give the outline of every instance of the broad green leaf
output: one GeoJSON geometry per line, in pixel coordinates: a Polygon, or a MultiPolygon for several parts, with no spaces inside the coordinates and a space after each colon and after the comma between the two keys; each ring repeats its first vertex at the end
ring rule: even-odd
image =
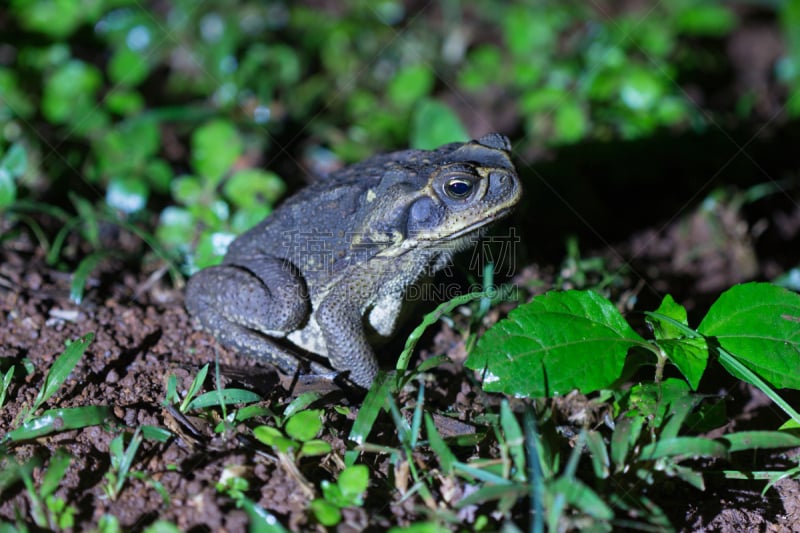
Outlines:
{"type": "Polygon", "coordinates": [[[693,390],[696,390],[705,371],[708,358],[708,348],[704,339],[700,338],[691,339],[685,338],[677,340],[664,340],[658,343],[667,355],[669,359],[681,372],[687,380],[693,390]]]}
{"type": "MultiPolygon", "coordinates": [[[[656,340],[673,339],[679,339],[685,337],[684,332],[673,324],[666,320],[660,320],[656,317],[648,315],[646,321],[653,329],[653,333],[656,340]]],[[[674,301],[671,295],[667,294],[662,300],[661,304],[655,312],[670,318],[683,325],[688,327],[688,322],[686,309],[681,305],[674,301]]]]}
{"type": "Polygon", "coordinates": [[[654,314],[648,313],[646,320],[653,328],[656,343],[664,352],[672,363],[680,370],[691,386],[693,390],[697,388],[707,365],[708,349],[705,341],[702,337],[688,338],[683,330],[668,320],[659,318],[660,314],[688,328],[688,322],[686,309],[675,301],[670,295],[666,295],[654,314]]]}
{"type": "Polygon", "coordinates": [[[192,167],[196,173],[216,184],[231,168],[242,152],[242,141],[237,130],[232,123],[224,120],[214,120],[197,129],[192,136],[191,143],[192,150],[191,157],[192,167]]]}
{"type": "Polygon", "coordinates": [[[390,82],[387,88],[387,93],[390,100],[396,105],[401,108],[408,108],[422,98],[428,95],[433,87],[435,79],[434,74],[431,68],[424,64],[418,64],[405,67],[398,72],[390,82]]]}
{"type": "Polygon", "coordinates": [[[117,49],[112,56],[107,68],[107,70],[110,80],[116,85],[123,87],[130,87],[135,86],[142,82],[147,76],[150,68],[148,62],[147,57],[126,47],[122,47],[117,49]]]}
{"type": "Polygon", "coordinates": [[[331,446],[328,442],[318,439],[314,439],[302,443],[300,453],[305,457],[326,455],[331,452],[331,446]]]}
{"type": "Polygon", "coordinates": [[[271,446],[283,453],[287,453],[292,449],[296,449],[300,446],[297,442],[284,436],[282,432],[276,428],[269,426],[262,425],[254,428],[253,431],[254,436],[261,442],[269,446],[271,446]]]}
{"type": "Polygon", "coordinates": [[[108,205],[127,214],[135,213],[145,208],[150,193],[147,183],[138,178],[130,177],[120,177],[111,179],[106,190],[106,201],[108,205]]]}
{"type": "Polygon", "coordinates": [[[363,494],[367,489],[369,484],[369,468],[365,465],[354,465],[345,468],[339,475],[337,481],[343,496],[351,501],[351,505],[361,505],[361,498],[363,494]]]}
{"type": "Polygon", "coordinates": [[[190,205],[203,201],[203,197],[205,193],[200,178],[189,175],[183,175],[174,179],[170,185],[171,192],[174,199],[183,204],[190,205]]]}
{"type": "Polygon", "coordinates": [[[727,291],[712,305],[697,331],[719,343],[721,347],[735,356],[746,366],[775,386],[781,388],[800,388],[800,300],[800,295],[783,288],[766,283],[748,283],[735,286],[727,291]]]}
{"type": "Polygon", "coordinates": [[[570,100],[562,102],[554,111],[553,125],[555,135],[554,142],[561,143],[572,143],[577,141],[584,137],[590,126],[586,111],[582,107],[579,102],[570,100]]]}
{"type": "Polygon", "coordinates": [[[645,383],[633,386],[628,397],[627,408],[643,418],[650,420],[653,426],[660,427],[668,420],[672,423],[678,423],[675,435],[677,435],[677,430],[694,407],[701,400],[699,396],[690,394],[688,385],[684,380],[669,378],[659,383],[645,383]]]}
{"type": "Polygon", "coordinates": [[[249,208],[265,204],[270,205],[274,204],[286,191],[286,184],[276,173],[253,168],[238,171],[225,182],[223,189],[224,193],[233,204],[241,208],[249,208]]]}
{"type": "Polygon", "coordinates": [[[643,111],[652,109],[659,101],[666,89],[665,82],[668,81],[660,78],[657,72],[644,69],[645,68],[632,67],[626,72],[620,87],[620,99],[626,106],[635,111],[643,111]]]}
{"type": "Polygon", "coordinates": [[[469,136],[459,117],[447,105],[435,100],[427,99],[421,101],[415,108],[412,114],[410,137],[410,144],[412,148],[421,149],[434,149],[444,144],[452,142],[463,142],[468,140],[469,136]]]}
{"type": "Polygon", "coordinates": [[[169,246],[188,246],[192,238],[195,225],[193,215],[186,209],[173,206],[167,206],[161,213],[159,217],[159,222],[156,232],[156,236],[159,241],[169,246]]]}
{"type": "Polygon", "coordinates": [[[468,368],[487,371],[484,388],[489,391],[530,397],[564,395],[575,389],[587,393],[610,385],[620,376],[628,350],[646,343],[630,326],[610,301],[591,291],[549,292],[512,311],[506,319],[499,322],[482,337],[465,363],[468,368]]]}
{"type": "Polygon", "coordinates": [[[303,442],[315,438],[322,428],[322,409],[312,410],[301,411],[289,418],[286,423],[285,428],[286,433],[292,438],[303,442]]]}
{"type": "Polygon", "coordinates": [[[341,512],[337,506],[323,499],[316,499],[311,502],[310,507],[316,518],[323,526],[331,527],[339,523],[342,519],[341,512]]]}
{"type": "Polygon", "coordinates": [[[13,177],[20,177],[26,172],[27,166],[27,153],[24,146],[19,143],[13,143],[4,155],[0,164],[0,168],[7,170],[13,177]]]}
{"type": "Polygon", "coordinates": [[[95,94],[102,84],[102,75],[95,67],[87,63],[74,59],[58,67],[46,81],[42,98],[42,112],[47,120],[55,124],[59,124],[71,121],[78,126],[82,126],[81,122],[94,120],[89,117],[95,105],[95,94]]]}
{"type": "Polygon", "coordinates": [[[195,252],[194,260],[197,267],[202,268],[218,264],[221,262],[230,244],[237,235],[225,232],[204,232],[201,236],[195,252]]]}
{"type": "Polygon", "coordinates": [[[736,16],[733,10],[728,7],[711,3],[705,3],[699,2],[694,5],[691,2],[686,5],[691,6],[683,10],[677,17],[677,28],[680,32],[693,35],[712,36],[718,37],[726,35],[734,28],[737,23],[736,16]]]}

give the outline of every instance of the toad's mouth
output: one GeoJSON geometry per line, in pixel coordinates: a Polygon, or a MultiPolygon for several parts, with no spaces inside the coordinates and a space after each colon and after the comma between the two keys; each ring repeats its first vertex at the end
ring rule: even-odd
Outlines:
{"type": "Polygon", "coordinates": [[[479,231],[488,229],[488,226],[498,220],[506,217],[513,210],[513,206],[508,206],[489,213],[482,218],[454,232],[445,234],[439,233],[432,233],[432,234],[418,237],[418,241],[435,242],[448,242],[457,240],[479,231]]]}

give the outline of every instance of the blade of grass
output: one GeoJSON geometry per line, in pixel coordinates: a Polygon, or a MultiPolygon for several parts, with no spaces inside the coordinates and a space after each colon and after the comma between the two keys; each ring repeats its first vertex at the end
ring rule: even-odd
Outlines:
{"type": "MultiPolygon", "coordinates": [[[[363,445],[380,411],[386,404],[387,398],[391,391],[393,382],[385,372],[379,372],[365,398],[353,424],[348,440],[359,446],[363,445]]],[[[345,457],[345,463],[348,467],[354,464],[358,454],[358,450],[349,450],[345,457]]]]}
{"type": "Polygon", "coordinates": [[[3,440],[20,441],[36,438],[57,432],[97,425],[113,418],[113,411],[107,406],[82,406],[71,408],[53,409],[45,411],[42,415],[24,423],[18,428],[6,434],[3,440]]]}
{"type": "Polygon", "coordinates": [[[100,250],[89,255],[82,259],[73,273],[72,282],[70,286],[70,300],[77,304],[81,304],[83,297],[85,288],[89,277],[101,261],[107,258],[117,256],[116,252],[109,250],[100,250]]]}
{"type": "Polygon", "coordinates": [[[40,390],[34,402],[33,407],[26,418],[27,419],[62,386],[91,342],[94,338],[94,333],[89,333],[76,341],[72,341],[61,355],[56,360],[51,367],[45,379],[44,385],[40,390]]]}
{"type": "Polygon", "coordinates": [[[435,323],[445,314],[451,312],[457,307],[465,304],[492,295],[482,292],[475,292],[459,296],[441,304],[433,311],[425,315],[421,323],[412,331],[407,340],[405,346],[398,359],[396,366],[398,373],[402,375],[407,369],[412,354],[416,344],[426,329],[431,325],[435,323]]]}
{"type": "Polygon", "coordinates": [[[53,494],[58,487],[72,460],[72,456],[63,449],[59,449],[52,457],[45,473],[39,490],[40,496],[43,498],[53,494]]]}
{"type": "Polygon", "coordinates": [[[193,399],[188,405],[187,410],[201,409],[212,406],[236,404],[243,404],[257,402],[263,398],[256,393],[248,390],[235,388],[227,388],[229,389],[215,390],[202,394],[193,399]]]}
{"type": "Polygon", "coordinates": [[[179,412],[184,413],[187,411],[192,400],[200,390],[206,378],[210,364],[207,363],[200,369],[191,384],[186,396],[179,407],[179,412]]]}

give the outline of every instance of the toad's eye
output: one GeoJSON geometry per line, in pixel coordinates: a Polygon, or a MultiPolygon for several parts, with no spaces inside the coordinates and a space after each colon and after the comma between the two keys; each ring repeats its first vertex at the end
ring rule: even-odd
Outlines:
{"type": "Polygon", "coordinates": [[[445,191],[447,195],[454,199],[463,199],[470,195],[473,189],[474,185],[472,181],[462,178],[451,178],[445,185],[445,191]]]}

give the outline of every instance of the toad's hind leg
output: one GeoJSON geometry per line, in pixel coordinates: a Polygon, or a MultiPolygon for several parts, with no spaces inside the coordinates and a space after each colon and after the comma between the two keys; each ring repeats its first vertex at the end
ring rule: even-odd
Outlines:
{"type": "Polygon", "coordinates": [[[243,266],[225,264],[201,270],[189,279],[186,291],[186,306],[190,313],[197,318],[203,328],[211,333],[223,344],[255,357],[266,360],[287,372],[297,371],[298,363],[297,356],[269,337],[282,337],[301,326],[308,318],[310,306],[304,281],[294,270],[287,268],[283,261],[266,257],[243,266]]]}

